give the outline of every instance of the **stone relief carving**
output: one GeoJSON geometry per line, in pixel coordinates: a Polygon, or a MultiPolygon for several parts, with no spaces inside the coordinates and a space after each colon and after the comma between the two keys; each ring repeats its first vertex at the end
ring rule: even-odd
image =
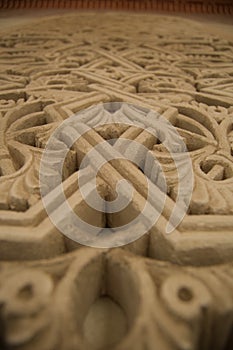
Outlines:
{"type": "MultiPolygon", "coordinates": [[[[173,17],[128,15],[81,14],[39,20],[18,30],[5,31],[0,43],[0,226],[0,277],[0,348],[25,350],[76,349],[209,349],[230,350],[233,345],[233,281],[232,268],[233,246],[233,202],[232,198],[233,180],[233,143],[232,42],[204,33],[202,24],[173,17]],[[97,143],[114,137],[120,140],[123,135],[148,147],[150,154],[158,159],[165,174],[167,185],[165,208],[159,221],[146,235],[120,249],[106,250],[84,247],[63,236],[49,219],[41,201],[39,182],[40,160],[47,141],[55,129],[65,120],[79,111],[102,102],[126,102],[157,111],[174,126],[184,141],[192,161],[194,176],[194,187],[188,213],[172,235],[163,234],[177,195],[177,177],[175,165],[165,147],[140,129],[119,127],[116,123],[109,128],[98,126],[86,140],[97,143]]],[[[64,190],[68,200],[78,193],[77,176],[82,145],[69,150],[63,169],[64,190]]],[[[131,180],[135,180],[133,165],[128,168],[131,180]]],[[[101,216],[97,221],[106,226],[106,219],[101,216]]],[[[141,172],[142,184],[148,174],[141,172]]],[[[121,165],[115,168],[120,172],[125,169],[121,165]]],[[[87,212],[87,221],[92,215],[87,212]]]]}
{"type": "Polygon", "coordinates": [[[1,340],[6,348],[27,349],[52,349],[56,348],[63,349],[72,348],[85,349],[141,349],[145,348],[174,349],[219,349],[230,348],[232,340],[230,334],[233,316],[232,311],[233,304],[232,291],[232,264],[209,267],[183,267],[164,262],[136,256],[128,252],[113,250],[109,252],[87,248],[82,249],[61,257],[39,262],[18,263],[2,263],[1,277],[5,282],[1,289],[0,298],[2,307],[1,318],[4,328],[1,340]],[[101,306],[99,314],[93,311],[101,306]],[[98,333],[97,337],[93,337],[93,332],[98,333]],[[104,312],[108,304],[108,313],[104,312]],[[104,326],[106,332],[100,330],[104,326]]]}

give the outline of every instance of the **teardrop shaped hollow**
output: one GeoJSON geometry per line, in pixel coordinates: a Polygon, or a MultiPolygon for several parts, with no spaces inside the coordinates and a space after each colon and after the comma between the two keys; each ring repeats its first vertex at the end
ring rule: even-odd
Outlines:
{"type": "Polygon", "coordinates": [[[106,296],[102,296],[95,301],[90,308],[86,317],[84,324],[84,333],[85,337],[92,347],[99,350],[107,349],[111,349],[123,338],[127,331],[127,322],[125,314],[121,307],[114,301],[110,297],[106,296]]]}

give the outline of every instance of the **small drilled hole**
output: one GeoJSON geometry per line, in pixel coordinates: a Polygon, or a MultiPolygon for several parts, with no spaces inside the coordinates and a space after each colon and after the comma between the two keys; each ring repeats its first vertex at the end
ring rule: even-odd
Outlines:
{"type": "Polygon", "coordinates": [[[183,288],[180,288],[178,292],[178,296],[182,301],[187,302],[192,300],[193,299],[193,295],[190,289],[186,287],[181,287],[183,288]]]}
{"type": "Polygon", "coordinates": [[[23,300],[28,300],[26,299],[32,298],[33,294],[33,286],[30,284],[28,284],[24,286],[19,290],[18,295],[18,297],[23,300]]]}

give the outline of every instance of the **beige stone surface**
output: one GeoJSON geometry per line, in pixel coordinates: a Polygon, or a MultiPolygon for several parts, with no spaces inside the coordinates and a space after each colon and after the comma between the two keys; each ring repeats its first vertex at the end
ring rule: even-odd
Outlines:
{"type": "MultiPolygon", "coordinates": [[[[213,25],[177,17],[107,13],[82,13],[32,19],[27,23],[20,19],[11,29],[4,20],[1,30],[0,61],[0,308],[0,348],[24,350],[81,349],[129,350],[134,349],[166,350],[181,349],[198,350],[202,349],[231,350],[233,345],[233,195],[233,42],[230,25],[213,25]],[[85,247],[62,235],[48,217],[41,199],[39,184],[40,160],[47,141],[55,129],[65,120],[76,113],[99,102],[128,102],[157,112],[174,126],[184,141],[192,162],[194,177],[194,187],[188,212],[181,223],[172,234],[166,235],[164,231],[176,202],[178,187],[176,168],[166,148],[141,127],[126,127],[116,123],[109,127],[95,127],[95,121],[101,119],[101,110],[95,119],[84,119],[85,125],[94,128],[74,144],[65,161],[63,170],[64,192],[73,210],[86,221],[97,226],[115,226],[127,222],[142,211],[142,206],[147,196],[146,180],[152,176],[153,169],[145,166],[142,173],[132,162],[118,159],[107,164],[98,174],[98,189],[102,196],[110,200],[114,199],[116,182],[125,178],[134,184],[135,190],[132,205],[122,212],[114,214],[97,212],[86,205],[81,195],[77,180],[80,162],[88,151],[105,140],[118,138],[114,145],[104,146],[95,158],[125,153],[120,139],[127,138],[147,147],[150,156],[158,159],[167,180],[166,202],[159,221],[141,238],[121,248],[103,249],[85,247]]],[[[59,198],[51,196],[54,210],[60,207],[59,198]]],[[[51,169],[48,164],[48,176],[55,176],[51,169]]],[[[153,198],[151,205],[156,207],[157,201],[153,198]]],[[[159,183],[154,182],[159,194],[159,183]]],[[[135,157],[141,158],[140,153],[135,152],[135,157]]],[[[136,113],[130,116],[137,119],[136,113]]]]}

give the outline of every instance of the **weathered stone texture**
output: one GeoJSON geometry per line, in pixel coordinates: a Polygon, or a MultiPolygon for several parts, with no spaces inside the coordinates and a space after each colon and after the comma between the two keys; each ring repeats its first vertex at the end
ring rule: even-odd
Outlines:
{"type": "MultiPolygon", "coordinates": [[[[203,24],[179,18],[148,15],[112,14],[88,14],[83,13],[37,20],[26,26],[3,33],[0,45],[0,259],[0,349],[34,350],[73,349],[140,350],[206,349],[231,350],[233,345],[233,164],[233,42],[211,35],[203,24]],[[141,128],[117,126],[95,128],[69,151],[64,167],[64,190],[75,210],[82,211],[83,203],[77,204],[74,194],[78,196],[77,173],[80,160],[87,150],[105,139],[118,138],[115,144],[101,152],[123,152],[120,137],[127,137],[148,147],[150,154],[159,160],[168,184],[164,210],[158,223],[145,235],[138,240],[123,247],[110,250],[84,247],[61,235],[49,219],[41,201],[39,182],[40,160],[47,141],[54,130],[62,121],[83,109],[102,102],[129,102],[156,111],[174,125],[185,142],[193,164],[194,188],[188,213],[174,233],[165,236],[164,229],[175,203],[178,183],[174,165],[168,152],[158,141],[141,128]]],[[[135,185],[136,191],[135,201],[145,197],[145,176],[150,171],[149,164],[143,173],[132,164],[117,161],[100,173],[99,185],[111,198],[116,181],[127,176],[135,185]],[[113,181],[108,184],[108,173],[113,181]]],[[[125,220],[125,215],[116,217],[101,215],[85,210],[86,220],[94,220],[96,225],[113,225],[125,220]]],[[[88,120],[85,125],[93,126],[93,120],[88,120]]]]}

